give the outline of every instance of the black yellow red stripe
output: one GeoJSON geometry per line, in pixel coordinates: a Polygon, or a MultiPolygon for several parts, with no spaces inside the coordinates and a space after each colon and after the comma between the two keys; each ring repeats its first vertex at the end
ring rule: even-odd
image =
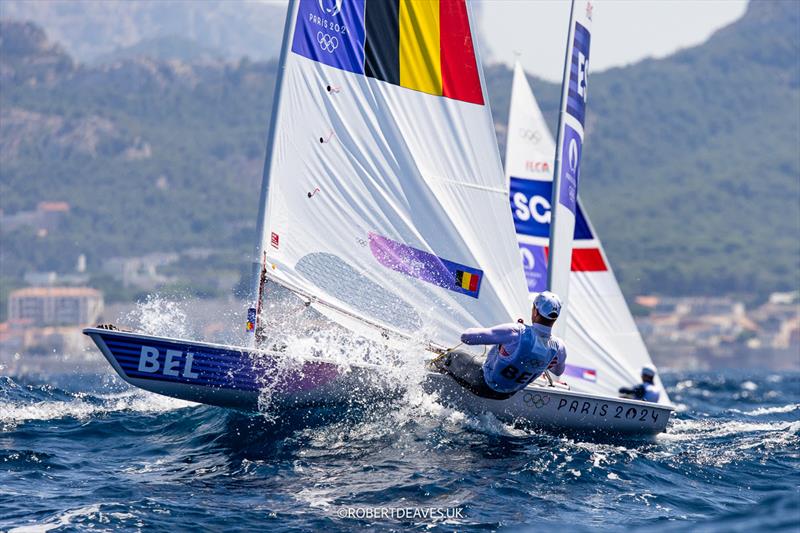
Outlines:
{"type": "Polygon", "coordinates": [[[484,103],[466,6],[464,0],[366,0],[364,18],[365,26],[364,73],[368,76],[415,90],[478,104],[484,103]]]}

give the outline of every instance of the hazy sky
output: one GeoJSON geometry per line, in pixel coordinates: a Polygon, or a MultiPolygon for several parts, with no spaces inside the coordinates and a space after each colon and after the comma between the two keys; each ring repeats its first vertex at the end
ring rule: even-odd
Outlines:
{"type": "MultiPolygon", "coordinates": [[[[591,70],[595,72],[616,66],[621,66],[649,57],[662,57],[679,49],[699,44],[705,40],[716,30],[743,16],[748,0],[598,0],[594,3],[591,51],[591,70]]],[[[552,81],[560,81],[562,74],[570,3],[565,0],[477,0],[474,9],[478,11],[483,42],[488,45],[490,54],[482,50],[485,63],[497,61],[513,64],[515,51],[520,52],[520,59],[526,71],[552,81]]]]}

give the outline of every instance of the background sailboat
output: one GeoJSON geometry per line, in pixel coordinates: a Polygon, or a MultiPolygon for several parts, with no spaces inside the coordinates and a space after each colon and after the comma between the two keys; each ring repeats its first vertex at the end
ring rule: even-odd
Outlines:
{"type": "MultiPolygon", "coordinates": [[[[654,366],[637,328],[598,236],[578,195],[572,257],[570,265],[568,302],[564,335],[569,354],[566,376],[573,390],[616,396],[618,388],[638,382],[642,366],[654,366]]],[[[517,63],[514,69],[506,146],[505,168],[510,190],[511,209],[529,292],[532,296],[547,288],[547,266],[552,202],[553,160],[556,147],[521,65],[517,63]]],[[[662,403],[669,403],[666,393],[662,391],[662,403]]]]}

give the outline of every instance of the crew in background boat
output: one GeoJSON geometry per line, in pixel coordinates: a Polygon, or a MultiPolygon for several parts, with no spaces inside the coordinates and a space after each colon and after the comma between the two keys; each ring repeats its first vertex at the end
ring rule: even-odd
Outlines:
{"type": "Polygon", "coordinates": [[[641,400],[657,403],[660,397],[660,393],[656,388],[654,383],[655,373],[654,369],[647,367],[643,367],[641,373],[642,383],[631,388],[624,387],[619,389],[620,396],[625,398],[641,400]]]}
{"type": "Polygon", "coordinates": [[[491,328],[470,328],[461,335],[461,342],[468,345],[493,345],[485,361],[481,361],[482,357],[462,351],[452,351],[436,365],[440,370],[448,374],[460,384],[478,396],[494,399],[507,399],[549,369],[556,375],[561,375],[565,370],[566,350],[563,341],[551,335],[552,326],[560,314],[562,305],[558,296],[545,290],[535,298],[532,311],[532,325],[528,326],[520,322],[499,325],[491,328]]]}

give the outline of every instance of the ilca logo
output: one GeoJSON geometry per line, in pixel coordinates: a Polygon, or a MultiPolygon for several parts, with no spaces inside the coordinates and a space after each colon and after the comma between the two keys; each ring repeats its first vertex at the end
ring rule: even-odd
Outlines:
{"type": "Polygon", "coordinates": [[[537,131],[525,128],[520,128],[519,132],[522,139],[527,141],[533,144],[538,144],[541,140],[541,134],[537,131]]]}
{"type": "Polygon", "coordinates": [[[525,161],[525,170],[531,172],[543,172],[550,173],[550,166],[549,162],[545,161],[525,161]]]}
{"type": "Polygon", "coordinates": [[[550,400],[549,395],[543,394],[534,393],[526,392],[523,397],[523,401],[527,404],[532,405],[536,408],[539,409],[549,404],[550,400]]]}
{"type": "Polygon", "coordinates": [[[338,15],[341,11],[342,7],[342,0],[319,0],[319,6],[321,10],[330,16],[334,16],[338,15]]]}
{"type": "Polygon", "coordinates": [[[317,35],[317,39],[321,49],[326,51],[332,54],[338,47],[339,42],[337,37],[319,31],[317,35]]]}

